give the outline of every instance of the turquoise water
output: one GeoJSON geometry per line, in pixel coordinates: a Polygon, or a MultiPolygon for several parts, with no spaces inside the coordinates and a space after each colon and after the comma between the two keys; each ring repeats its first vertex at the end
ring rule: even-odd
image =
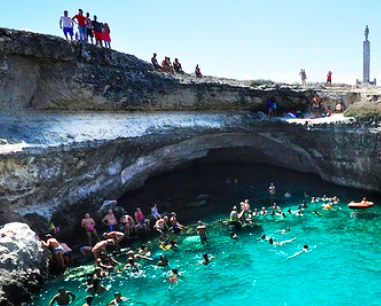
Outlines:
{"type": "MultiPolygon", "coordinates": [[[[359,200],[365,195],[377,203],[379,195],[369,195],[359,191],[327,184],[315,177],[257,165],[201,165],[189,171],[169,174],[150,180],[143,189],[127,196],[123,203],[128,207],[133,201],[136,205],[155,200],[163,206],[186,201],[192,202],[194,196],[202,194],[209,200],[207,205],[194,209],[178,210],[179,221],[186,220],[186,224],[190,229],[186,235],[176,237],[180,250],[164,252],[168,259],[171,268],[177,268],[183,276],[171,291],[168,279],[169,270],[153,268],[162,252],[155,236],[147,240],[154,249],[153,262],[142,262],[144,274],[132,278],[125,272],[107,279],[103,282],[111,291],[100,294],[94,300],[93,305],[108,305],[115,290],[132,299],[123,305],[234,305],[241,303],[252,305],[381,305],[381,245],[381,206],[377,205],[356,214],[345,205],[351,200],[359,200]],[[320,203],[311,205],[303,211],[303,217],[287,216],[285,220],[276,222],[271,217],[259,218],[255,221],[261,226],[237,232],[239,239],[235,244],[228,236],[229,230],[216,221],[227,217],[233,205],[238,205],[241,200],[249,198],[252,207],[271,206],[265,189],[273,181],[277,189],[277,201],[285,212],[290,207],[294,212],[304,197],[304,190],[311,196],[336,195],[340,198],[339,204],[334,207],[337,211],[323,210],[320,203]],[[194,233],[195,223],[200,217],[209,227],[210,241],[203,247],[194,233]],[[280,246],[273,246],[258,237],[264,233],[278,241],[296,238],[293,242],[280,246]],[[216,256],[209,266],[197,265],[204,252],[216,256]],[[287,257],[302,249],[307,242],[310,251],[287,261],[287,257]],[[226,177],[237,177],[238,184],[225,182],[226,177]],[[282,196],[288,189],[293,196],[287,200],[282,196]],[[277,231],[290,226],[290,231],[283,235],[277,231]],[[311,213],[314,208],[322,213],[322,218],[311,213]]],[[[77,295],[77,299],[73,305],[82,305],[87,294],[82,287],[78,287],[85,279],[75,276],[85,274],[73,268],[66,276],[53,279],[33,301],[33,305],[47,305],[49,300],[62,285],[77,295]]],[[[131,247],[138,248],[140,241],[131,247]]],[[[125,261],[123,256],[117,260],[125,261]]]]}

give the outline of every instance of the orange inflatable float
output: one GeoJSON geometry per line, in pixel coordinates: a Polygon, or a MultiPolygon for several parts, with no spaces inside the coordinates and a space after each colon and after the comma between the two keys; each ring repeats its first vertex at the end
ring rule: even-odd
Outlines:
{"type": "Polygon", "coordinates": [[[374,205],[374,203],[366,200],[366,198],[364,198],[363,201],[359,202],[355,202],[353,201],[348,204],[349,209],[350,208],[357,209],[363,209],[368,208],[374,205]]]}

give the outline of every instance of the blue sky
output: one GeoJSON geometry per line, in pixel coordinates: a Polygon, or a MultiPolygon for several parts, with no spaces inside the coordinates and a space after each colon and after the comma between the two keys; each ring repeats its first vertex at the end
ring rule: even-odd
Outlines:
{"type": "Polygon", "coordinates": [[[160,61],[165,56],[178,57],[185,71],[193,73],[195,65],[199,64],[204,74],[237,79],[271,79],[276,81],[293,82],[299,81],[299,72],[302,67],[306,70],[308,81],[319,82],[325,81],[328,70],[333,71],[333,82],[342,82],[353,84],[356,78],[362,79],[362,50],[365,25],[369,25],[371,46],[371,79],[376,77],[381,83],[381,34],[381,1],[371,0],[319,0],[313,1],[285,0],[237,0],[233,1],[221,0],[97,0],[86,1],[24,0],[2,0],[2,10],[1,26],[16,29],[29,29],[33,31],[64,37],[58,25],[59,18],[66,8],[72,17],[81,8],[92,15],[97,15],[99,21],[109,23],[111,30],[112,48],[149,61],[153,51],[157,53],[160,61]]]}

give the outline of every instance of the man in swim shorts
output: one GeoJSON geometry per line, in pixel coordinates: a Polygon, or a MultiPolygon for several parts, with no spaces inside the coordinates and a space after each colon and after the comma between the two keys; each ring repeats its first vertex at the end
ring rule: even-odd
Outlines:
{"type": "Polygon", "coordinates": [[[64,266],[63,248],[58,241],[49,234],[44,237],[48,238],[46,242],[42,240],[41,241],[41,242],[45,247],[50,248],[52,249],[55,256],[57,260],[61,266],[64,266]]]}
{"type": "Polygon", "coordinates": [[[86,213],[84,218],[82,219],[81,223],[81,227],[83,227],[86,231],[88,237],[89,245],[90,246],[92,246],[92,235],[93,237],[94,235],[99,242],[99,237],[95,228],[95,224],[96,224],[93,218],[90,217],[89,213],[86,213]]]}
{"type": "Polygon", "coordinates": [[[198,221],[198,225],[196,229],[197,234],[199,234],[200,238],[202,244],[205,244],[207,242],[208,238],[208,232],[207,227],[201,222],[203,221],[198,221]]]}
{"type": "Polygon", "coordinates": [[[102,252],[106,252],[107,254],[107,246],[110,245],[114,245],[114,241],[112,239],[109,239],[98,242],[96,245],[95,245],[92,251],[95,258],[96,259],[100,258],[102,252]]]}
{"type": "Polygon", "coordinates": [[[136,233],[136,231],[135,222],[131,216],[126,213],[126,214],[121,217],[119,221],[122,224],[124,232],[127,238],[128,237],[129,237],[133,234],[131,233],[136,233]]]}
{"type": "Polygon", "coordinates": [[[68,17],[68,12],[66,9],[64,12],[64,16],[61,16],[60,18],[59,25],[62,30],[63,28],[63,32],[67,41],[68,39],[68,33],[70,36],[71,40],[73,40],[74,33],[73,30],[73,26],[74,24],[72,18],[68,17]]]}
{"type": "Polygon", "coordinates": [[[49,305],[49,306],[53,306],[55,303],[55,302],[60,306],[65,306],[69,305],[73,303],[76,297],[72,292],[68,291],[66,291],[63,287],[59,289],[58,288],[58,293],[50,300],[49,305]]]}
{"type": "Polygon", "coordinates": [[[154,226],[154,227],[161,235],[165,237],[166,236],[166,232],[169,228],[167,224],[168,218],[166,215],[165,217],[158,220],[157,220],[155,225],[154,226]]]}
{"type": "Polygon", "coordinates": [[[118,227],[118,222],[112,210],[110,209],[107,214],[106,214],[102,220],[102,224],[103,223],[107,226],[108,226],[110,231],[116,231],[118,227]]]}

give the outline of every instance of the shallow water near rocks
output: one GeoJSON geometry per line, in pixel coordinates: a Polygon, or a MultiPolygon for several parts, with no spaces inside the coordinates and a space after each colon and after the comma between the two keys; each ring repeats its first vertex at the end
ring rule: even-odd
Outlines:
{"type": "MultiPolygon", "coordinates": [[[[176,237],[180,250],[163,252],[159,247],[156,235],[145,240],[154,250],[152,262],[141,262],[144,273],[133,277],[124,272],[106,279],[102,283],[111,290],[95,297],[92,305],[107,305],[113,298],[113,292],[120,291],[123,295],[132,299],[122,305],[235,305],[239,303],[254,305],[381,305],[381,259],[379,255],[381,251],[381,195],[328,184],[311,174],[303,174],[268,166],[253,164],[208,164],[196,163],[189,169],[162,175],[151,179],[140,189],[123,197],[119,202],[130,212],[137,206],[141,206],[145,212],[154,202],[158,203],[160,211],[177,211],[179,221],[191,228],[184,235],[176,237]],[[286,211],[290,208],[294,211],[304,198],[305,191],[310,197],[325,194],[329,197],[336,195],[340,198],[339,204],[334,207],[336,211],[322,210],[321,203],[311,204],[304,211],[302,217],[288,216],[282,221],[276,221],[270,216],[257,219],[258,227],[236,231],[240,239],[235,244],[229,237],[229,230],[216,221],[228,217],[232,207],[248,197],[252,208],[269,207],[270,203],[266,189],[272,181],[277,188],[276,202],[286,211]],[[162,252],[167,256],[171,268],[177,268],[183,275],[175,287],[171,288],[168,278],[169,270],[153,268],[162,252]],[[210,240],[206,246],[202,246],[194,230],[195,224],[200,218],[209,226],[210,240]],[[377,204],[373,207],[356,213],[346,207],[350,200],[360,201],[364,195],[377,204]],[[264,233],[279,241],[283,241],[296,237],[296,241],[280,246],[273,246],[257,237],[264,233]],[[209,266],[197,265],[205,252],[216,257],[209,266]],[[311,251],[291,259],[286,258],[302,249],[307,242],[311,251]],[[277,231],[290,226],[290,231],[283,235],[277,231]],[[316,209],[322,213],[322,218],[311,213],[316,209]],[[283,195],[288,190],[292,197],[286,200],[283,195]],[[230,177],[230,183],[225,182],[230,177]]],[[[84,282],[85,269],[94,269],[90,263],[86,267],[70,269],[64,276],[51,279],[42,292],[36,295],[30,305],[46,305],[61,285],[78,296],[73,305],[84,305],[87,294],[84,288],[78,286],[84,282]]],[[[134,241],[133,248],[138,248],[142,241],[134,241]]],[[[117,259],[125,263],[126,256],[122,256],[117,259]]]]}

